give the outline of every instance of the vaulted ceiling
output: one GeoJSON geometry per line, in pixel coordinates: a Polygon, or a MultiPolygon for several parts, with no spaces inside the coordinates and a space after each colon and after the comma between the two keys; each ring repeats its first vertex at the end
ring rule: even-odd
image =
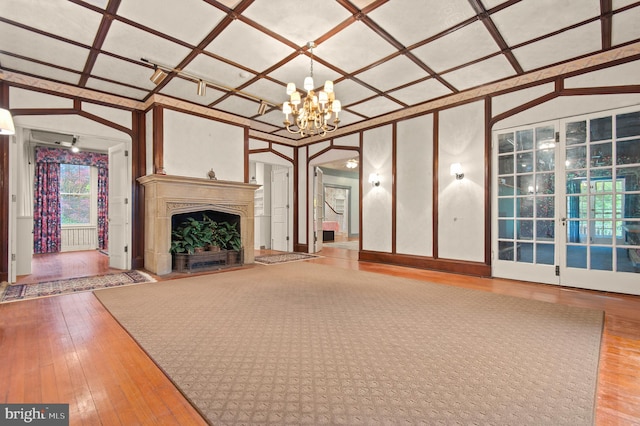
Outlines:
{"type": "Polygon", "coordinates": [[[640,0],[221,0],[1,0],[0,5],[0,67],[5,70],[142,101],[158,93],[254,120],[265,132],[297,140],[283,128],[282,102],[288,99],[284,88],[289,81],[301,88],[304,77],[310,73],[311,53],[316,87],[326,80],[334,80],[336,97],[342,102],[341,127],[473,88],[640,40],[640,0]],[[154,63],[173,71],[159,86],[150,81],[154,63]],[[199,78],[208,84],[205,97],[195,93],[199,78]],[[269,104],[264,116],[257,113],[261,99],[269,104]],[[307,45],[310,40],[317,44],[312,53],[307,45]]]}

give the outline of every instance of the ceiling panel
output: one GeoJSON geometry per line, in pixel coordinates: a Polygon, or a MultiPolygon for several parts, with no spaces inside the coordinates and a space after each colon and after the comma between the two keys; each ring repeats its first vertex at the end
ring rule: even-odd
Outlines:
{"type": "Polygon", "coordinates": [[[149,78],[150,73],[149,68],[103,54],[99,54],[93,68],[93,75],[107,79],[116,80],[141,89],[151,90],[155,87],[149,78]]]}
{"type": "Polygon", "coordinates": [[[192,75],[223,86],[234,88],[245,84],[251,79],[255,77],[255,74],[211,57],[205,54],[200,54],[183,69],[187,72],[192,75]]]}
{"type": "Polygon", "coordinates": [[[347,80],[343,80],[334,84],[334,91],[336,98],[340,100],[343,106],[348,106],[348,105],[362,100],[376,95],[376,93],[368,88],[349,79],[347,80]]]}
{"type": "Polygon", "coordinates": [[[432,78],[395,91],[390,92],[391,96],[408,105],[414,105],[446,95],[451,94],[451,90],[435,79],[432,78]]]}
{"type": "Polygon", "coordinates": [[[243,64],[249,68],[259,72],[267,69],[274,64],[282,60],[293,53],[293,49],[271,37],[236,19],[215,39],[206,48],[207,51],[232,61],[239,64],[243,64]]]}
{"type": "Polygon", "coordinates": [[[614,46],[638,39],[640,36],[640,6],[635,7],[635,8],[615,14],[612,19],[613,23],[612,36],[612,43],[614,46]]]}
{"type": "Polygon", "coordinates": [[[594,22],[589,24],[579,27],[522,47],[513,51],[514,55],[522,66],[524,70],[530,70],[553,64],[586,54],[595,52],[601,48],[601,37],[599,33],[600,22],[594,22]]]}
{"type": "Polygon", "coordinates": [[[637,2],[637,0],[613,0],[612,2],[612,6],[613,10],[616,10],[621,8],[632,4],[637,2]]]}
{"type": "Polygon", "coordinates": [[[293,2],[289,0],[271,0],[267,1],[257,1],[252,3],[242,15],[288,39],[298,46],[305,46],[307,42],[316,40],[329,31],[340,22],[350,17],[348,11],[335,2],[308,0],[298,0],[293,2]],[[312,18],[308,15],[312,11],[312,18]]]}
{"type": "Polygon", "coordinates": [[[459,90],[465,90],[470,88],[480,86],[498,80],[515,75],[516,72],[506,58],[502,55],[498,55],[488,59],[456,70],[442,75],[446,80],[459,90]]]}
{"type": "Polygon", "coordinates": [[[60,66],[71,70],[82,71],[86,62],[89,53],[88,49],[60,41],[56,39],[25,30],[21,28],[0,22],[0,39],[2,42],[2,50],[9,52],[13,52],[18,51],[21,56],[46,63],[60,66]]]}
{"type": "Polygon", "coordinates": [[[493,21],[507,43],[512,46],[546,35],[558,30],[600,15],[600,0],[524,0],[491,15],[493,21]]]}
{"type": "Polygon", "coordinates": [[[362,22],[357,21],[318,46],[317,53],[320,57],[325,58],[345,72],[350,73],[365,67],[390,55],[396,52],[392,45],[380,37],[362,22]]]}
{"type": "MultiPolygon", "coordinates": [[[[284,83],[293,82],[298,88],[302,88],[305,77],[310,76],[311,70],[311,58],[306,55],[297,55],[295,58],[272,72],[271,76],[284,83]]],[[[340,77],[340,74],[334,71],[315,60],[313,63],[313,75],[315,86],[318,87],[322,86],[327,79],[333,81],[340,77]]],[[[283,87],[282,94],[285,95],[285,87],[283,87]]],[[[313,53],[320,49],[316,48],[313,53]]]]}
{"type": "Polygon", "coordinates": [[[6,55],[0,54],[0,63],[6,68],[27,74],[31,74],[39,76],[46,76],[50,79],[60,82],[67,83],[74,85],[79,84],[80,74],[73,72],[63,70],[49,66],[36,63],[6,55]]]}
{"type": "Polygon", "coordinates": [[[357,78],[372,86],[376,87],[380,90],[384,92],[403,85],[429,76],[429,74],[404,55],[400,55],[378,66],[356,75],[357,78]]]}
{"type": "Polygon", "coordinates": [[[278,104],[288,99],[288,95],[286,93],[285,87],[268,79],[262,78],[261,79],[242,89],[242,91],[254,95],[271,104],[278,104]]]}
{"type": "Polygon", "coordinates": [[[66,0],[34,0],[30,1],[18,0],[1,0],[0,5],[0,17],[12,20],[48,33],[59,35],[90,47],[94,39],[102,19],[101,14],[75,4],[66,0]],[[48,19],[41,19],[44,15],[48,19]]]}
{"type": "Polygon", "coordinates": [[[299,88],[310,71],[310,57],[306,42],[315,41],[313,69],[316,88],[328,79],[335,81],[335,93],[345,109],[340,115],[343,127],[407,107],[538,69],[609,49],[608,39],[613,46],[640,42],[640,7],[635,0],[612,0],[613,16],[601,0],[450,0],[446,1],[404,0],[383,1],[373,0],[279,0],[244,2],[237,0],[187,0],[161,3],[155,0],[123,0],[111,3],[106,0],[1,0],[0,5],[0,67],[6,70],[143,101],[158,93],[253,120],[257,130],[299,140],[282,129],[281,103],[286,100],[285,84],[293,81],[299,88]],[[149,81],[155,64],[170,74],[158,87],[149,81]],[[205,97],[196,95],[197,79],[204,79],[209,85],[205,97]],[[261,98],[273,105],[265,116],[256,116],[261,98]],[[611,19],[611,34],[601,23],[611,19]],[[197,45],[212,40],[200,50],[197,45]],[[104,10],[110,4],[113,11],[104,10]]]}
{"type": "Polygon", "coordinates": [[[394,0],[386,3],[369,14],[373,21],[384,28],[387,32],[406,47],[411,46],[416,43],[435,35],[464,21],[473,17],[475,13],[468,0],[429,1],[419,0],[394,0]]]}
{"type": "Polygon", "coordinates": [[[159,4],[157,0],[122,0],[118,9],[118,15],[170,36],[184,41],[194,46],[199,44],[210,31],[212,26],[220,22],[227,15],[222,11],[215,8],[200,0],[183,0],[171,2],[163,2],[159,4]]]}
{"type": "Polygon", "coordinates": [[[138,61],[142,58],[152,59],[170,66],[176,66],[189,51],[187,48],[173,42],[124,23],[115,20],[111,25],[108,33],[102,47],[103,50],[129,59],[138,61]]]}
{"type": "Polygon", "coordinates": [[[383,97],[377,97],[373,99],[356,105],[351,106],[349,109],[353,111],[366,117],[374,117],[390,112],[395,111],[401,108],[401,105],[387,98],[383,97]]]}
{"type": "Polygon", "coordinates": [[[231,96],[216,104],[216,108],[233,114],[242,115],[248,115],[255,116],[259,107],[259,103],[254,100],[246,99],[245,97],[237,96],[231,96]],[[250,115],[249,111],[253,112],[250,115]]]}
{"type": "Polygon", "coordinates": [[[138,100],[144,98],[147,92],[132,88],[115,83],[105,81],[95,78],[89,78],[86,87],[88,88],[97,90],[103,92],[117,95],[132,99],[138,100]]]}
{"type": "Polygon", "coordinates": [[[415,55],[436,72],[441,72],[489,55],[500,51],[499,47],[493,38],[487,30],[484,24],[480,22],[476,22],[472,24],[460,29],[411,51],[415,55]]]}

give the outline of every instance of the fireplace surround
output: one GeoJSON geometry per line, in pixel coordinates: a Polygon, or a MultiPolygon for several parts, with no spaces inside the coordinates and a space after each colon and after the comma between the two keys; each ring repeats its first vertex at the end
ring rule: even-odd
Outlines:
{"type": "Polygon", "coordinates": [[[144,268],[158,275],[166,275],[172,271],[172,257],[170,252],[172,217],[177,214],[210,210],[240,216],[240,230],[242,243],[244,250],[244,263],[254,263],[254,191],[260,187],[259,185],[236,182],[177,176],[153,174],[142,177],[137,180],[144,186],[145,208],[145,225],[144,238],[145,242],[144,259],[144,268]]]}

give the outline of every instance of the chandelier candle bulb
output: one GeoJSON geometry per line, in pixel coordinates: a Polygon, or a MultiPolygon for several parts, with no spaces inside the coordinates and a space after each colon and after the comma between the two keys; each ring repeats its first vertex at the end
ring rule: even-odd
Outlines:
{"type": "Polygon", "coordinates": [[[314,82],[312,77],[310,76],[309,76],[305,78],[304,83],[304,88],[309,92],[313,90],[314,86],[314,82]]]}

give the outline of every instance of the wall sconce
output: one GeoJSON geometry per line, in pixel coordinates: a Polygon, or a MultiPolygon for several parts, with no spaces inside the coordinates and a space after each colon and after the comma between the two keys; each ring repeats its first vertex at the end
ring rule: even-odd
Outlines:
{"type": "Polygon", "coordinates": [[[15,134],[15,129],[11,114],[8,109],[0,108],[0,135],[11,135],[15,134]]]}
{"type": "Polygon", "coordinates": [[[376,173],[371,173],[369,176],[368,182],[371,183],[372,186],[376,187],[380,185],[380,178],[378,174],[376,173]]]}
{"type": "Polygon", "coordinates": [[[460,180],[464,178],[464,173],[462,167],[460,163],[452,163],[450,167],[450,175],[455,176],[457,180],[460,180]]]}

